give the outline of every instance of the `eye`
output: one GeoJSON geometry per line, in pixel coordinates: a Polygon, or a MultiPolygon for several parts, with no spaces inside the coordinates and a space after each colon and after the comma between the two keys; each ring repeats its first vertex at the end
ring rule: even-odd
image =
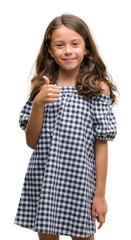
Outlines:
{"type": "Polygon", "coordinates": [[[55,46],[59,47],[62,47],[63,45],[64,44],[60,43],[55,46]]]}
{"type": "Polygon", "coordinates": [[[78,46],[80,44],[76,42],[73,43],[74,46],[78,46]]]}

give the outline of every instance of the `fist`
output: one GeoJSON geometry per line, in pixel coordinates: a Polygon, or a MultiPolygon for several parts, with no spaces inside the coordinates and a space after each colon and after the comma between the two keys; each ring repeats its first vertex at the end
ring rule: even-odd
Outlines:
{"type": "Polygon", "coordinates": [[[38,94],[36,96],[34,100],[34,101],[40,105],[44,106],[46,104],[54,102],[58,102],[57,101],[59,97],[60,92],[60,88],[57,86],[50,84],[49,84],[50,82],[48,77],[44,76],[43,77],[45,81],[45,83],[38,94]]]}

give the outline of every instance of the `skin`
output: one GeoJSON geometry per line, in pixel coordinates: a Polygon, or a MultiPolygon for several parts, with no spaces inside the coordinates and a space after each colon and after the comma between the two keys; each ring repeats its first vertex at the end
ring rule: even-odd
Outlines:
{"type": "Polygon", "coordinates": [[[48,103],[56,102],[58,99],[60,92],[60,90],[58,86],[53,85],[49,84],[49,80],[46,76],[45,78],[44,76],[45,84],[35,98],[33,102],[32,109],[25,132],[26,134],[26,142],[29,147],[33,149],[35,148],[37,144],[40,137],[41,132],[43,124],[44,106],[48,103]]]}
{"type": "MultiPolygon", "coordinates": [[[[43,233],[38,233],[38,236],[40,240],[59,240],[59,238],[60,240],[59,235],[55,235],[43,233]]],[[[92,237],[83,238],[75,237],[71,237],[72,240],[94,240],[94,236],[90,236],[92,237]]]]}
{"type": "Polygon", "coordinates": [[[75,31],[62,25],[62,26],[57,29],[53,32],[52,37],[51,45],[48,49],[49,52],[59,66],[59,72],[57,82],[60,86],[64,86],[66,85],[71,86],[75,86],[76,78],[79,72],[80,66],[82,61],[84,57],[87,53],[87,51],[85,47],[85,43],[81,35],[80,35],[75,31]]]}
{"type": "MultiPolygon", "coordinates": [[[[64,26],[61,26],[53,32],[52,37],[51,46],[47,48],[51,55],[55,60],[59,66],[59,72],[57,82],[58,86],[51,85],[49,79],[45,76],[43,76],[45,83],[40,91],[34,99],[31,113],[26,129],[26,141],[28,146],[34,149],[38,142],[41,132],[43,124],[44,106],[48,103],[56,102],[59,98],[60,90],[59,86],[75,86],[76,78],[78,74],[80,66],[85,54],[87,54],[84,41],[82,37],[78,33],[71,29],[64,26]]],[[[105,198],[105,192],[107,172],[108,148],[107,141],[96,140],[95,143],[96,170],[96,189],[92,204],[92,218],[95,222],[95,218],[99,223],[98,229],[100,229],[105,221],[107,210],[107,204],[105,198]]],[[[42,233],[38,233],[39,239],[42,240],[58,240],[60,236],[56,235],[42,233]]],[[[109,96],[110,94],[109,88],[106,83],[102,82],[101,85],[102,93],[109,96]]],[[[94,236],[89,236],[91,237],[85,238],[72,237],[72,240],[94,240],[94,236]]]]}

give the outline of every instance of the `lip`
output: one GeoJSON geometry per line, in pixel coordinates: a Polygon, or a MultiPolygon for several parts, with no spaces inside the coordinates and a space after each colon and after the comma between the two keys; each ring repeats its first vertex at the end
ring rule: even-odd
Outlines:
{"type": "Polygon", "coordinates": [[[75,58],[66,58],[62,60],[66,62],[71,62],[75,60],[75,58]]]}

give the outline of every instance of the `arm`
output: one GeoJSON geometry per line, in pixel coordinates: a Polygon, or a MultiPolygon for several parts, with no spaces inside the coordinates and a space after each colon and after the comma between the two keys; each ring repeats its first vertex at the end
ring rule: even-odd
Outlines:
{"type": "Polygon", "coordinates": [[[34,100],[31,113],[30,117],[28,121],[27,126],[25,131],[26,135],[26,139],[27,145],[33,149],[35,148],[39,139],[41,133],[43,122],[44,109],[44,105],[39,105],[37,101],[34,100]]]}
{"type": "MultiPolygon", "coordinates": [[[[107,141],[101,140],[96,139],[95,144],[95,154],[96,172],[96,189],[94,198],[92,204],[92,217],[94,221],[96,217],[97,219],[97,221],[100,222],[98,229],[102,227],[102,226],[105,221],[105,219],[108,207],[105,199],[105,195],[106,183],[107,173],[108,155],[108,146],[107,141]]],[[[101,87],[102,93],[109,96],[110,95],[110,91],[108,86],[106,83],[102,82],[101,83],[101,87]]]]}
{"type": "Polygon", "coordinates": [[[26,134],[26,139],[27,145],[33,149],[35,148],[37,144],[40,137],[43,124],[43,120],[44,110],[45,104],[55,102],[57,101],[60,93],[60,91],[59,87],[52,85],[49,84],[49,80],[46,76],[42,77],[45,79],[45,83],[38,94],[36,96],[33,103],[31,112],[27,125],[25,132],[26,134]]]}
{"type": "Polygon", "coordinates": [[[104,141],[96,140],[95,145],[95,151],[96,169],[96,189],[95,194],[92,205],[92,217],[94,221],[96,217],[97,219],[97,221],[100,222],[98,229],[102,227],[102,226],[105,221],[105,219],[107,211],[107,206],[105,198],[106,179],[107,175],[107,161],[108,157],[107,156],[108,152],[107,141],[104,141]]]}
{"type": "Polygon", "coordinates": [[[92,205],[92,215],[93,219],[97,218],[97,221],[100,222],[98,229],[102,227],[102,226],[105,221],[105,219],[107,211],[107,206],[105,198],[106,179],[107,175],[107,164],[108,156],[107,158],[108,152],[107,141],[96,140],[95,145],[95,151],[96,169],[96,189],[95,194],[92,205]]]}
{"type": "Polygon", "coordinates": [[[105,194],[106,183],[107,171],[108,154],[108,146],[107,141],[97,140],[96,139],[95,146],[95,153],[96,169],[96,190],[95,195],[102,196],[102,198],[105,194]]]}

